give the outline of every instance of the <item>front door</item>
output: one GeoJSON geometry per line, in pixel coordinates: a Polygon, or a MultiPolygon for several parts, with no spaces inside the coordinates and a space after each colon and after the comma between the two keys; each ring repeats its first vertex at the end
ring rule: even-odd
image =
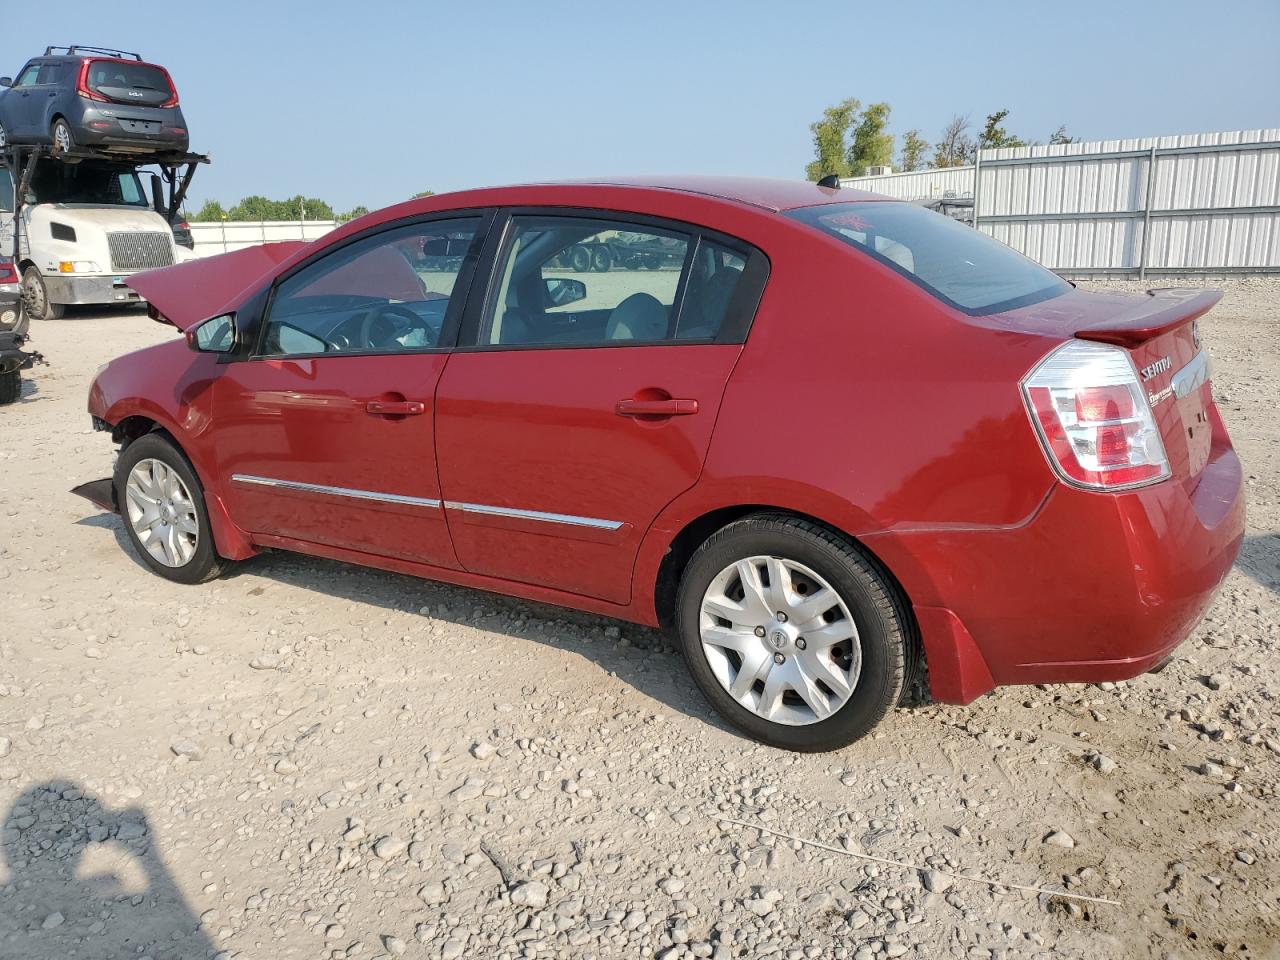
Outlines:
{"type": "Polygon", "coordinates": [[[450,358],[437,391],[436,429],[441,485],[457,557],[466,570],[625,604],[630,599],[632,570],[639,544],[658,513],[699,477],[726,384],[741,347],[756,299],[738,292],[764,280],[761,271],[743,272],[752,251],[703,236],[687,227],[589,217],[528,216],[511,217],[495,266],[487,303],[469,313],[459,350],[450,358]],[[594,253],[583,272],[583,248],[594,253]]]}
{"type": "Polygon", "coordinates": [[[215,383],[219,481],[238,523],[257,536],[326,545],[441,566],[457,567],[446,527],[436,470],[433,423],[435,393],[474,260],[469,251],[480,239],[480,217],[454,218],[399,226],[344,246],[308,264],[279,283],[270,300],[252,359],[227,364],[215,383]]]}

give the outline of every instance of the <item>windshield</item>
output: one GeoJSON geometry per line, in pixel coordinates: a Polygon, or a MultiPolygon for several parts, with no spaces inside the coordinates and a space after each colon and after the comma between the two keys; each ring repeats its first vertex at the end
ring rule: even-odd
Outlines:
{"type": "Polygon", "coordinates": [[[983,233],[946,216],[907,203],[871,201],[824,205],[791,211],[788,215],[834,236],[895,270],[939,299],[973,316],[995,313],[1055,297],[1070,289],[1060,277],[983,233]]]}
{"type": "Polygon", "coordinates": [[[147,201],[137,174],[129,169],[86,162],[72,164],[41,162],[32,178],[28,200],[33,203],[50,203],[112,205],[148,207],[147,201]]]}

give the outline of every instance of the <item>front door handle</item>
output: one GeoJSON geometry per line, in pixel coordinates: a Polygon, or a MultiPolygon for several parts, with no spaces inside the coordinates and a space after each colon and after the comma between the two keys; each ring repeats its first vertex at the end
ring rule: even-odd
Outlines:
{"type": "Polygon", "coordinates": [[[616,405],[616,413],[621,416],[638,417],[666,417],[698,414],[699,406],[697,399],[669,399],[629,399],[618,401],[616,405]]]}
{"type": "Polygon", "coordinates": [[[426,407],[425,403],[421,401],[388,401],[376,400],[366,403],[366,410],[370,415],[389,416],[405,416],[420,415],[425,413],[426,407]]]}

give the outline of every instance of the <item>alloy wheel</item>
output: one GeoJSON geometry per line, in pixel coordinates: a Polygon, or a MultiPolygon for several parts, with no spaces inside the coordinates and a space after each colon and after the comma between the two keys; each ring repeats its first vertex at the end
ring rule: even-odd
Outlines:
{"type": "Polygon", "coordinates": [[[60,153],[64,153],[69,152],[72,148],[72,142],[69,127],[64,123],[59,123],[54,126],[53,136],[55,152],[60,153]]]}
{"type": "Polygon", "coordinates": [[[47,303],[46,292],[42,281],[34,272],[29,270],[23,278],[22,289],[22,294],[29,316],[46,319],[47,303]]]}
{"type": "Polygon", "coordinates": [[[743,707],[771,722],[795,726],[817,723],[834,715],[850,700],[857,685],[862,665],[861,642],[847,604],[822,576],[798,562],[774,556],[754,556],[734,562],[714,577],[704,594],[700,614],[700,636],[703,654],[721,686],[743,707]]]}
{"type": "Polygon", "coordinates": [[[191,561],[199,542],[199,523],[193,498],[182,479],[172,467],[157,459],[148,458],[139,461],[130,472],[125,490],[127,518],[139,542],[156,561],[169,567],[181,567],[191,561]]]}

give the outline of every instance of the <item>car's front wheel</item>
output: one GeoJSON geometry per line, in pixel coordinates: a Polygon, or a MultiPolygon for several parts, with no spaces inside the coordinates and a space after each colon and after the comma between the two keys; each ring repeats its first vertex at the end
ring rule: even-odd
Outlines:
{"type": "Polygon", "coordinates": [[[695,680],[721,715],[749,736],[775,746],[802,751],[834,750],[868,733],[901,698],[908,666],[907,616],[893,584],[848,542],[816,524],[786,515],[762,514],[741,519],[714,534],[692,557],[683,575],[678,598],[678,627],[683,651],[695,680]]]}
{"type": "Polygon", "coordinates": [[[128,537],[147,566],[165,578],[187,584],[201,583],[220,574],[227,562],[216,553],[201,485],[187,459],[174,444],[161,434],[151,433],[136,440],[125,449],[118,460],[114,479],[116,498],[128,537]]]}

